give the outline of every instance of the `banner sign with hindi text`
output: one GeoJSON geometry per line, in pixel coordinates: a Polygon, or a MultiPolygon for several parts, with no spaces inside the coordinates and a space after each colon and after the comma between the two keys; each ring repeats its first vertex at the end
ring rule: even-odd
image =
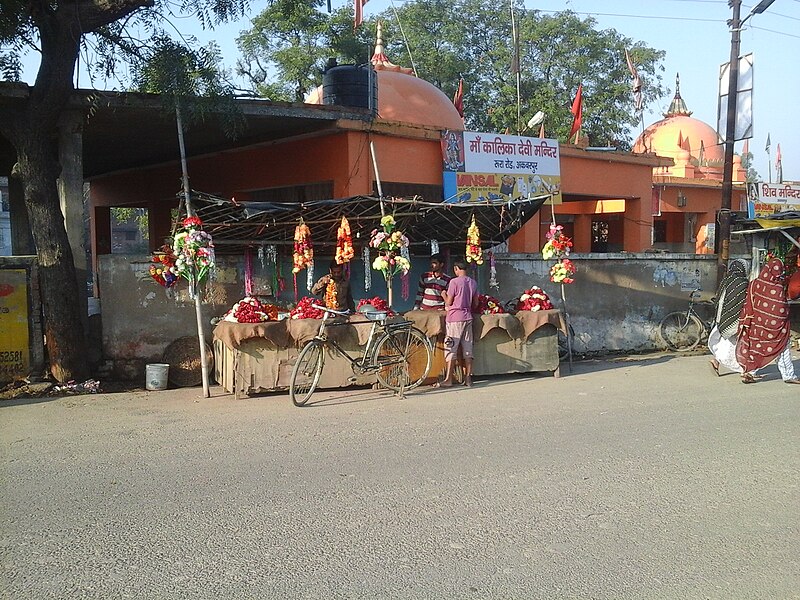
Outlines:
{"type": "Polygon", "coordinates": [[[748,184],[748,218],[766,217],[773,214],[786,211],[800,211],[800,184],[791,184],[758,182],[748,184]]]}
{"type": "Polygon", "coordinates": [[[558,141],[554,139],[545,139],[499,134],[445,130],[442,135],[444,202],[480,202],[538,197],[550,194],[552,203],[561,204],[560,153],[558,141]]]}

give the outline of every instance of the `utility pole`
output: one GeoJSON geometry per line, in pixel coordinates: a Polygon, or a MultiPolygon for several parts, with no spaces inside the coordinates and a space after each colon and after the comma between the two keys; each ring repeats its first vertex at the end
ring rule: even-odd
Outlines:
{"type": "Polygon", "coordinates": [[[744,19],[740,19],[741,0],[729,0],[728,4],[733,10],[733,18],[728,22],[731,29],[731,47],[729,69],[729,78],[726,119],[726,131],[724,147],[724,158],[721,207],[718,217],[719,223],[718,240],[718,284],[726,272],[729,256],[731,223],[731,212],[733,181],[733,161],[737,108],[737,99],[739,68],[740,38],[741,29],[745,22],[755,14],[763,13],[775,0],[761,0],[744,19]]]}

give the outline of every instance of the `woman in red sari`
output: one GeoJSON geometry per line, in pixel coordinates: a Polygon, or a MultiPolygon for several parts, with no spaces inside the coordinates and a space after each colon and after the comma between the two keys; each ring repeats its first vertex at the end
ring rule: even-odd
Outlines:
{"type": "Polygon", "coordinates": [[[785,270],[782,260],[773,257],[762,267],[758,277],[749,284],[746,299],[740,318],[737,337],[736,358],[744,370],[742,377],[743,383],[752,383],[756,381],[755,371],[777,360],[778,368],[785,383],[800,384],[795,374],[791,357],[790,342],[789,310],[785,285],[785,270]]]}

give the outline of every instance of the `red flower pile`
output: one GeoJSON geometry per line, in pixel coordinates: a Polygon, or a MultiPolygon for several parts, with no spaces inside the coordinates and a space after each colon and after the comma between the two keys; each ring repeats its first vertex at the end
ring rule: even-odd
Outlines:
{"type": "Polygon", "coordinates": [[[502,314],[506,312],[498,299],[490,295],[478,294],[478,305],[477,314],[502,314]]]}
{"type": "Polygon", "coordinates": [[[297,304],[295,308],[290,311],[289,316],[292,319],[320,319],[324,316],[324,312],[321,310],[313,307],[312,304],[319,304],[320,301],[316,298],[305,296],[297,304]]]}
{"type": "Polygon", "coordinates": [[[359,311],[363,306],[370,305],[375,308],[375,312],[385,312],[389,317],[396,314],[390,309],[387,301],[380,297],[378,296],[372,298],[359,300],[355,310],[359,311]]]}
{"type": "Polygon", "coordinates": [[[258,299],[251,297],[245,297],[234,305],[224,318],[227,321],[241,323],[258,323],[278,319],[278,307],[272,304],[262,304],[258,299]]]}
{"type": "Polygon", "coordinates": [[[547,294],[541,288],[533,286],[529,289],[524,291],[521,295],[516,306],[517,311],[527,311],[550,310],[554,308],[547,294]]]}

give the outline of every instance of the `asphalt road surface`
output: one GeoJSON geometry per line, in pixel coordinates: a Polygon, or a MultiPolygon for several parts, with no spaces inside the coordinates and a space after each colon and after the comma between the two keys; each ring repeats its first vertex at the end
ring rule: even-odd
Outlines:
{"type": "Polygon", "coordinates": [[[800,599],[800,386],[783,385],[773,364],[763,382],[743,386],[736,375],[715,378],[704,356],[659,355],[636,359],[576,363],[575,371],[560,378],[518,377],[479,379],[473,389],[419,390],[400,400],[387,393],[363,389],[321,394],[307,408],[295,408],[284,394],[237,400],[214,387],[210,400],[191,389],[7,402],[0,404],[0,568],[0,597],[17,599],[112,598],[162,599],[385,598],[800,599]]]}

